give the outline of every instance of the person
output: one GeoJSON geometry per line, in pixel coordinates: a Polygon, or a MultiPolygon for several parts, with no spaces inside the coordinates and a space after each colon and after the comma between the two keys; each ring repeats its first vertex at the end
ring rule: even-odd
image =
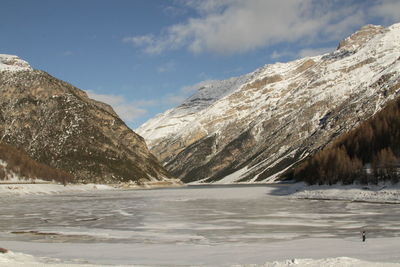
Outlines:
{"type": "Polygon", "coordinates": [[[362,241],[365,242],[366,238],[366,233],[364,229],[362,232],[362,241]]]}

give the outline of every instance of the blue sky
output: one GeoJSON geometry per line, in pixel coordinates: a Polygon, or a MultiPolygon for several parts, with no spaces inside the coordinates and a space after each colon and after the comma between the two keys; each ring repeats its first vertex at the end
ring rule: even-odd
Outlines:
{"type": "Polygon", "coordinates": [[[285,62],[301,57],[319,54],[335,49],[339,41],[366,24],[378,24],[387,26],[400,21],[400,1],[395,0],[202,0],[37,0],[1,0],[0,35],[1,54],[16,54],[31,64],[34,68],[43,70],[88,92],[90,96],[110,104],[132,129],[157,114],[177,105],[193,92],[191,86],[204,80],[223,79],[251,72],[261,66],[279,61],[285,62]]]}

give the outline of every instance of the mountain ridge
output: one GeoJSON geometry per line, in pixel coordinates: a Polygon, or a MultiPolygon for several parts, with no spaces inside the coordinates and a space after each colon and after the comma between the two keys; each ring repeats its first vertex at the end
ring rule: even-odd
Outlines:
{"type": "Polygon", "coordinates": [[[141,183],[151,181],[161,181],[168,180],[173,177],[161,166],[157,160],[148,150],[143,138],[128,128],[109,105],[89,98],[85,92],[63,81],[57,79],[43,71],[32,69],[29,65],[22,68],[17,67],[20,62],[15,56],[2,56],[2,58],[13,58],[13,64],[9,63],[6,68],[0,69],[0,140],[6,143],[25,150],[32,158],[40,162],[66,171],[74,176],[74,182],[118,183],[123,182],[141,183]],[[18,64],[14,69],[13,65],[18,64]]]}
{"type": "MultiPolygon", "coordinates": [[[[248,79],[227,95],[215,101],[199,112],[191,115],[190,122],[178,131],[163,132],[165,138],[155,138],[158,129],[163,129],[163,124],[175,118],[164,112],[163,120],[150,120],[138,129],[138,133],[144,136],[151,150],[163,163],[166,168],[185,182],[201,181],[226,183],[235,182],[270,182],[275,180],[288,168],[324,146],[337,136],[356,126],[359,122],[368,118],[381,109],[387,101],[394,98],[399,92],[398,84],[400,64],[400,24],[395,24],[387,28],[381,26],[367,25],[341,42],[337,50],[320,56],[308,57],[285,63],[277,63],[264,66],[249,74],[248,79]]],[[[186,120],[185,115],[181,114],[180,120],[186,120]]]]}

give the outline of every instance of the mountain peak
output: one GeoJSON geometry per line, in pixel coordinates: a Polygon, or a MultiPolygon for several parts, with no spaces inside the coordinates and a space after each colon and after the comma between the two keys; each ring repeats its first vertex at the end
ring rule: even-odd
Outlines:
{"type": "Polygon", "coordinates": [[[25,61],[21,59],[17,56],[16,55],[0,54],[0,71],[17,71],[28,70],[32,70],[32,69],[28,62],[25,61]]]}
{"type": "Polygon", "coordinates": [[[276,180],[282,173],[329,143],[337,136],[348,131],[380,110],[386,103],[400,94],[400,25],[396,24],[386,28],[368,24],[341,42],[337,51],[324,55],[300,59],[290,62],[267,65],[247,75],[245,79],[235,82],[233,86],[226,82],[219,92],[225,92],[216,98],[208,97],[212,88],[204,88],[187,100],[185,108],[179,107],[172,109],[145,123],[138,131],[147,141],[151,150],[162,162],[165,168],[185,182],[199,181],[224,183],[243,182],[270,182],[276,180]]]}
{"type": "Polygon", "coordinates": [[[32,159],[44,164],[70,173],[73,177],[72,182],[117,183],[123,182],[141,184],[164,182],[169,181],[170,176],[149,151],[143,139],[130,129],[126,125],[108,105],[89,99],[85,92],[42,71],[34,70],[25,72],[20,70],[31,68],[25,65],[19,66],[18,58],[14,58],[13,70],[0,71],[0,133],[0,141],[25,151],[32,159]]]}
{"type": "Polygon", "coordinates": [[[353,51],[357,50],[359,48],[378,34],[383,33],[388,30],[383,27],[384,26],[376,25],[369,24],[364,26],[360,29],[360,30],[354,33],[339,43],[338,50],[341,49],[353,51]]]}

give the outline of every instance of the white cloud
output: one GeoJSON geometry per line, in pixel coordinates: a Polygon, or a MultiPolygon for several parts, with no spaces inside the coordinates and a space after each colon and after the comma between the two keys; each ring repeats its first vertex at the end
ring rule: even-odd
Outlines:
{"type": "Polygon", "coordinates": [[[165,50],[165,44],[156,39],[153,35],[149,34],[147,35],[140,36],[126,37],[121,40],[125,43],[131,43],[135,46],[140,46],[144,47],[144,52],[148,53],[149,54],[158,54],[165,50]]]}
{"type": "Polygon", "coordinates": [[[155,41],[154,37],[151,35],[145,35],[143,36],[127,37],[123,38],[122,42],[131,42],[136,45],[140,46],[142,45],[146,45],[153,44],[155,41]]]}
{"type": "Polygon", "coordinates": [[[166,107],[170,108],[172,106],[176,106],[183,103],[186,99],[193,95],[197,90],[205,85],[209,84],[212,80],[209,80],[209,79],[192,85],[186,86],[181,87],[177,92],[172,94],[168,94],[157,100],[154,100],[155,104],[168,106],[166,107]]]}
{"type": "Polygon", "coordinates": [[[181,104],[187,97],[186,95],[180,94],[182,95],[177,94],[175,95],[168,95],[162,99],[162,103],[165,105],[170,106],[175,106],[181,104]]]}
{"type": "Polygon", "coordinates": [[[181,94],[186,95],[190,95],[194,93],[195,92],[204,85],[208,83],[208,80],[191,85],[182,87],[180,90],[181,94]]]}
{"type": "Polygon", "coordinates": [[[181,16],[187,14],[187,9],[186,9],[180,5],[179,6],[175,5],[172,2],[172,5],[168,5],[163,8],[163,13],[167,15],[168,16],[172,17],[176,17],[181,16]]]}
{"type": "Polygon", "coordinates": [[[135,121],[138,118],[142,116],[147,113],[147,110],[144,109],[139,107],[134,106],[135,103],[131,103],[129,104],[121,104],[114,107],[114,108],[116,112],[121,118],[123,120],[131,123],[135,121]]]}
{"type": "Polygon", "coordinates": [[[98,94],[91,90],[86,90],[89,97],[98,101],[106,103],[112,106],[115,111],[121,118],[123,120],[127,122],[134,122],[138,118],[142,116],[147,113],[147,110],[143,108],[147,106],[154,104],[150,101],[130,101],[126,100],[123,96],[119,95],[107,94],[98,94]]]}
{"type": "Polygon", "coordinates": [[[318,55],[322,55],[326,53],[334,51],[337,48],[333,47],[322,47],[324,48],[308,49],[303,49],[299,51],[297,55],[298,55],[299,58],[308,57],[316,56],[318,55]]]}
{"type": "MultiPolygon", "coordinates": [[[[157,54],[167,50],[185,48],[194,53],[211,52],[225,54],[246,52],[262,47],[283,42],[312,42],[320,40],[334,40],[351,32],[353,28],[363,25],[365,20],[365,4],[353,1],[346,1],[346,5],[341,1],[319,0],[304,0],[300,1],[286,0],[207,0],[199,1],[189,0],[180,2],[181,4],[191,8],[199,15],[195,17],[189,18],[185,22],[167,27],[157,36],[151,34],[124,38],[124,41],[142,48],[145,53],[157,54]]],[[[387,9],[389,0],[385,0],[386,5],[380,6],[381,13],[388,13],[387,9]]],[[[392,5],[397,4],[391,0],[392,5]]]]}
{"type": "Polygon", "coordinates": [[[320,55],[334,51],[337,48],[333,47],[321,47],[319,48],[309,48],[301,49],[301,50],[297,52],[291,51],[273,51],[273,52],[270,56],[271,59],[277,60],[284,57],[287,57],[291,59],[310,57],[320,55]]]}
{"type": "Polygon", "coordinates": [[[176,66],[175,62],[174,61],[171,61],[167,62],[157,67],[157,72],[160,73],[170,72],[175,70],[176,66]]]}
{"type": "Polygon", "coordinates": [[[292,57],[296,56],[296,54],[290,51],[273,51],[273,52],[270,56],[270,58],[276,60],[283,57],[288,57],[292,58],[292,57]]]}
{"type": "Polygon", "coordinates": [[[165,106],[169,108],[180,104],[187,98],[198,88],[196,84],[193,86],[186,86],[181,88],[177,93],[173,94],[168,94],[159,98],[148,100],[129,101],[125,97],[121,95],[109,94],[99,94],[92,90],[85,90],[89,97],[96,100],[110,105],[118,115],[123,120],[128,123],[133,123],[139,118],[143,116],[147,113],[147,109],[151,107],[158,106],[165,106]]]}
{"type": "Polygon", "coordinates": [[[222,12],[223,10],[236,2],[239,2],[236,0],[204,0],[200,1],[196,0],[179,0],[181,1],[176,1],[181,3],[181,4],[191,8],[194,9],[201,14],[206,14],[222,12]]]}
{"type": "Polygon", "coordinates": [[[233,69],[226,70],[222,73],[226,74],[230,74],[234,75],[242,72],[244,69],[244,68],[240,66],[238,67],[237,67],[233,69]]]}
{"type": "Polygon", "coordinates": [[[382,17],[388,23],[400,22],[400,1],[396,0],[379,0],[376,4],[371,7],[370,11],[371,15],[382,17]]]}
{"type": "Polygon", "coordinates": [[[112,106],[120,104],[124,102],[125,102],[124,97],[119,95],[100,94],[98,94],[91,90],[87,90],[86,92],[90,98],[94,99],[98,101],[106,103],[112,106]]]}
{"type": "Polygon", "coordinates": [[[207,83],[207,81],[205,81],[194,85],[186,86],[181,87],[175,94],[169,94],[160,99],[160,103],[167,106],[174,106],[178,105],[182,103],[200,88],[203,83],[207,83]]]}

